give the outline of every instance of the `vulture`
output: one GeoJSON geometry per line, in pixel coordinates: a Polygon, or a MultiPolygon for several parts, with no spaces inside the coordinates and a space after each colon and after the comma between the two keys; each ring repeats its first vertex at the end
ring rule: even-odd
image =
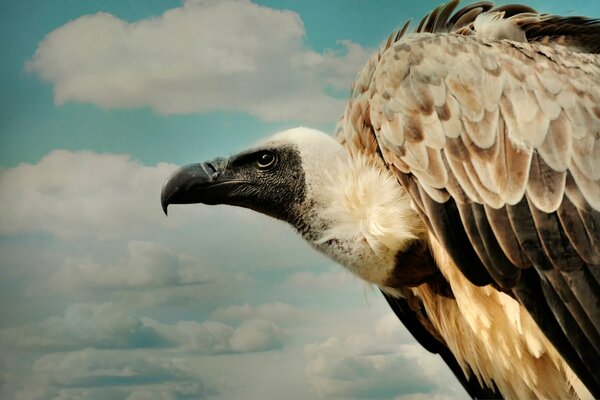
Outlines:
{"type": "Polygon", "coordinates": [[[287,130],[233,156],[182,167],[166,180],[160,197],[164,212],[170,204],[224,204],[248,208],[291,224],[309,244],[380,290],[401,322],[424,348],[441,356],[472,398],[552,399],[600,398],[600,19],[542,14],[524,5],[497,6],[484,0],[457,10],[459,0],[451,0],[425,16],[414,33],[408,33],[408,24],[392,34],[359,72],[333,136],[306,127],[287,130]]]}

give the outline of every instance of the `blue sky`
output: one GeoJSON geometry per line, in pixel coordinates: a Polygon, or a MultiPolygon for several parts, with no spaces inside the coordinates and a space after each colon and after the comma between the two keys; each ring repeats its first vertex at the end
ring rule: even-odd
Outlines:
{"type": "MultiPolygon", "coordinates": [[[[38,1],[0,2],[0,88],[0,397],[20,399],[94,399],[403,398],[462,398],[465,394],[439,360],[421,349],[396,321],[379,294],[309,248],[285,225],[241,209],[195,206],[174,208],[165,219],[158,200],[162,181],[179,165],[228,154],[278,130],[301,125],[332,131],[354,75],[372,51],[409,17],[416,21],[438,1],[192,1],[38,1]]],[[[600,16],[600,1],[537,1],[528,3],[544,12],[600,16]]]]}

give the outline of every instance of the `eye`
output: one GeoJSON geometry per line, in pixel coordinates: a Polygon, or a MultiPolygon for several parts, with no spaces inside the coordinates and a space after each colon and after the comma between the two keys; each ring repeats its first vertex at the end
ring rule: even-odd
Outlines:
{"type": "Polygon", "coordinates": [[[277,158],[276,156],[273,152],[269,151],[263,151],[257,154],[256,164],[258,168],[264,170],[270,168],[276,164],[277,158]]]}

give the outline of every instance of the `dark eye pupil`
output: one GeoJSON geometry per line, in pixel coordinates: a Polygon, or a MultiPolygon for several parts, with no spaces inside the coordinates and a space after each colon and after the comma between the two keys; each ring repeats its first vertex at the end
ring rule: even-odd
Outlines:
{"type": "Polygon", "coordinates": [[[265,153],[261,153],[258,157],[257,163],[259,167],[264,168],[270,167],[274,162],[275,160],[275,155],[270,152],[263,152],[265,153]]]}

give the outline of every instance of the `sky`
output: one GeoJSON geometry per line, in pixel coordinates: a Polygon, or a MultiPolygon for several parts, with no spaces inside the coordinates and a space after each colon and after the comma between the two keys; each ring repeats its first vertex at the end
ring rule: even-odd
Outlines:
{"type": "MultiPolygon", "coordinates": [[[[340,266],[313,251],[286,225],[249,211],[225,206],[171,207],[168,219],[163,215],[159,199],[162,182],[179,165],[230,154],[272,133],[296,126],[308,126],[332,132],[356,72],[379,45],[409,18],[418,21],[438,1],[280,0],[251,1],[217,0],[25,0],[0,2],[0,189],[0,398],[7,399],[430,399],[459,399],[467,396],[440,359],[421,348],[391,313],[378,291],[354,278],[340,266]]],[[[527,3],[544,12],[600,17],[600,0],[537,1],[527,3]]]]}

